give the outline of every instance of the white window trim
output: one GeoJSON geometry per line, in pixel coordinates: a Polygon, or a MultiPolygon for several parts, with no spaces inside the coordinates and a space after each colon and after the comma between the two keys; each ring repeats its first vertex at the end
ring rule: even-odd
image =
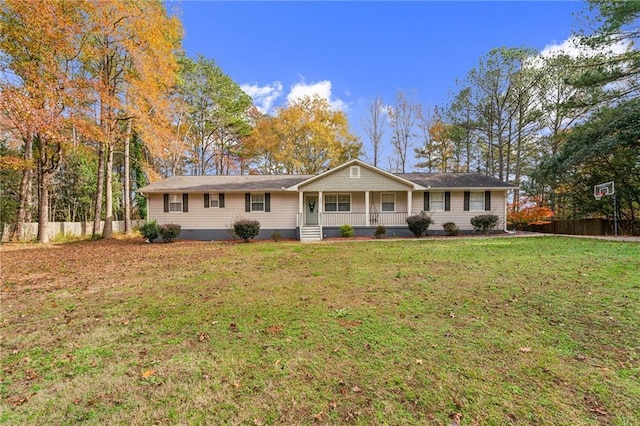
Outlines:
{"type": "MultiPolygon", "coordinates": [[[[323,213],[352,213],[352,198],[350,193],[329,193],[324,195],[323,204],[323,213]],[[339,203],[340,205],[339,197],[342,196],[349,196],[349,211],[339,211],[339,203]],[[337,210],[333,211],[326,210],[326,205],[327,203],[326,198],[332,196],[336,197],[335,205],[337,210]]],[[[335,203],[330,203],[333,204],[335,203]]]]}
{"type": "Polygon", "coordinates": [[[265,211],[266,198],[265,193],[251,193],[250,196],[250,210],[253,214],[253,212],[260,213],[264,213],[265,211]],[[262,209],[260,210],[254,210],[254,201],[253,197],[256,196],[262,196],[262,209]]]}
{"type": "Polygon", "coordinates": [[[395,212],[397,211],[396,206],[397,208],[396,198],[396,194],[394,193],[381,193],[380,196],[380,211],[383,212],[388,213],[395,212]],[[393,196],[393,210],[383,210],[383,198],[385,195],[389,195],[393,196]]]}
{"type": "Polygon", "coordinates": [[[429,205],[430,211],[445,211],[445,192],[441,191],[432,191],[430,192],[430,196],[429,205]],[[442,199],[437,201],[441,201],[442,208],[434,208],[434,194],[440,194],[442,199]]]}
{"type": "Polygon", "coordinates": [[[210,193],[209,196],[209,207],[212,208],[220,208],[219,193],[210,193]],[[213,203],[214,201],[218,203],[214,207],[213,203]]]}
{"type": "MultiPolygon", "coordinates": [[[[484,211],[485,209],[485,192],[483,191],[470,191],[469,198],[469,211],[484,211]],[[473,194],[480,194],[482,202],[482,205],[479,207],[475,207],[474,209],[473,205],[474,201],[472,200],[473,196],[473,194]]],[[[479,203],[479,200],[474,202],[479,203]]]]}
{"type": "Polygon", "coordinates": [[[359,179],[360,177],[360,166],[350,166],[350,173],[349,175],[351,179],[359,179]]]}
{"type": "Polygon", "coordinates": [[[182,213],[184,208],[183,203],[183,194],[169,194],[169,213],[182,213]],[[172,210],[171,208],[172,204],[180,206],[179,210],[172,210]],[[173,200],[177,199],[179,200],[178,202],[172,201],[173,198],[173,200]]]}

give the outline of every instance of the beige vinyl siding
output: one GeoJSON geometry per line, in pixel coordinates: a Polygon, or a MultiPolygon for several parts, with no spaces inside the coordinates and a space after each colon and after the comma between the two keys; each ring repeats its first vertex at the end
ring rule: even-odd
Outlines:
{"type": "Polygon", "coordinates": [[[350,178],[350,167],[346,167],[318,179],[306,185],[298,187],[300,191],[348,192],[365,191],[374,189],[377,191],[401,191],[410,189],[410,186],[362,166],[360,166],[360,178],[350,178]]]}
{"type": "MultiPolygon", "coordinates": [[[[174,223],[180,224],[183,229],[232,229],[234,222],[239,219],[250,219],[259,221],[262,229],[294,229],[296,225],[296,213],[298,209],[298,192],[271,192],[270,212],[245,212],[245,193],[225,193],[225,208],[204,208],[204,193],[189,193],[189,212],[164,212],[163,194],[149,194],[150,207],[149,212],[150,219],[156,219],[159,224],[174,223]]],[[[258,190],[254,193],[263,193],[258,190]]]]}
{"type": "MultiPolygon", "coordinates": [[[[483,214],[494,214],[498,216],[499,220],[497,230],[503,230],[505,223],[505,191],[491,191],[491,210],[464,211],[464,191],[449,191],[451,194],[451,211],[431,211],[427,212],[435,222],[429,228],[433,230],[442,230],[442,224],[448,222],[453,222],[462,230],[473,230],[470,220],[472,217],[483,214]]],[[[423,210],[424,205],[423,202],[424,192],[420,191],[415,191],[413,199],[413,210],[414,214],[423,210]]],[[[476,192],[484,192],[484,190],[480,189],[476,192]]],[[[432,192],[440,192],[438,189],[432,192]]]]}

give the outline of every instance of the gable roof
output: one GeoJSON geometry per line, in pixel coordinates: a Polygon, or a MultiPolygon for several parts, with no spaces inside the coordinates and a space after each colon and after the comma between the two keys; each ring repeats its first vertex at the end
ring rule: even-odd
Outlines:
{"type": "Polygon", "coordinates": [[[176,176],[151,184],[139,189],[139,193],[164,193],[173,192],[182,193],[266,191],[297,191],[300,187],[320,179],[338,171],[354,165],[359,165],[410,187],[414,190],[480,189],[485,190],[501,190],[514,189],[518,187],[502,181],[493,177],[475,173],[391,173],[355,159],[317,175],[233,175],[211,176],[176,176]]]}
{"type": "Polygon", "coordinates": [[[198,192],[241,192],[249,190],[277,191],[281,191],[291,186],[308,179],[314,175],[224,175],[222,176],[176,176],[168,178],[162,181],[151,184],[139,189],[138,192],[143,193],[158,193],[177,192],[181,193],[198,192]]]}
{"type": "Polygon", "coordinates": [[[353,159],[334,168],[313,176],[306,180],[294,185],[289,188],[291,190],[298,190],[300,187],[308,184],[351,166],[356,165],[366,168],[393,180],[398,181],[416,190],[425,189],[418,183],[406,179],[400,175],[391,173],[366,163],[357,159],[353,159]]]}

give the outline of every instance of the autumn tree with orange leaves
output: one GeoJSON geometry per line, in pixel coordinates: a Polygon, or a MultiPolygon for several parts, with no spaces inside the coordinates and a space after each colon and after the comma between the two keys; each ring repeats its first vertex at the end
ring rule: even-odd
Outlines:
{"type": "Polygon", "coordinates": [[[509,204],[507,211],[507,221],[510,227],[514,229],[520,230],[524,229],[527,225],[548,223],[554,216],[554,212],[549,207],[545,205],[541,199],[534,197],[521,197],[519,200],[509,204]]]}
{"type": "Polygon", "coordinates": [[[245,141],[244,156],[251,161],[253,171],[264,174],[273,173],[287,173],[316,174],[354,158],[358,157],[361,151],[361,143],[350,131],[348,121],[344,113],[332,110],[327,101],[317,96],[301,98],[284,108],[278,109],[276,116],[263,116],[257,123],[251,135],[245,141]]]}
{"type": "Polygon", "coordinates": [[[22,225],[27,218],[29,190],[34,172],[37,181],[38,229],[38,241],[46,243],[48,239],[49,194],[52,178],[62,164],[65,150],[75,132],[91,134],[92,126],[86,119],[85,100],[89,91],[77,58],[87,40],[83,33],[85,14],[84,3],[66,2],[51,0],[32,2],[24,0],[5,0],[0,6],[0,53],[0,102],[3,130],[8,135],[10,140],[21,146],[23,157],[19,165],[24,170],[20,188],[19,212],[14,236],[19,238],[22,225]]]}
{"type": "MultiPolygon", "coordinates": [[[[101,130],[100,138],[96,141],[98,148],[98,172],[93,233],[94,238],[99,235],[103,201],[103,188],[105,192],[105,224],[101,234],[105,238],[110,238],[112,234],[113,206],[112,179],[114,149],[119,143],[128,148],[132,130],[132,119],[140,133],[147,136],[145,140],[160,143],[170,135],[168,118],[169,102],[169,90],[176,82],[178,67],[176,54],[180,45],[182,30],[177,18],[169,17],[161,1],[135,1],[131,2],[117,1],[97,1],[92,3],[88,16],[91,25],[87,46],[81,54],[81,60],[93,86],[95,107],[98,112],[97,124],[101,130]]],[[[130,198],[127,178],[124,198],[130,198]]],[[[130,155],[125,148],[125,160],[130,155]]]]}

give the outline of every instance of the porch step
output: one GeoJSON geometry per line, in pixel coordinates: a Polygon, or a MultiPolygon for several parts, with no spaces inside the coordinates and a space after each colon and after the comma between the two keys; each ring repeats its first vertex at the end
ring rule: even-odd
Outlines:
{"type": "Polygon", "coordinates": [[[321,241],[322,239],[321,229],[320,226],[302,226],[300,232],[300,241],[305,242],[321,241]]]}

